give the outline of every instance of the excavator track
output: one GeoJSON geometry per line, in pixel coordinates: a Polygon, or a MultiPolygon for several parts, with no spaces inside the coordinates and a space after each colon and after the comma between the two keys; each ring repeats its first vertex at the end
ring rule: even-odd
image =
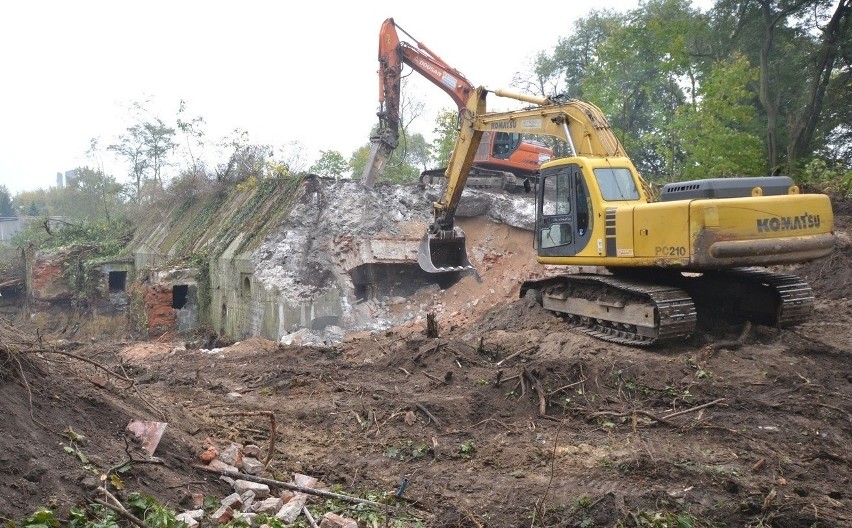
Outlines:
{"type": "Polygon", "coordinates": [[[806,321],[812,313],[815,300],[812,289],[804,280],[795,275],[768,271],[763,269],[749,268],[737,268],[730,270],[708,273],[700,277],[687,279],[680,284],[694,299],[701,313],[709,311],[717,311],[722,315],[735,320],[747,320],[767,326],[778,327],[791,327],[806,321]]]}
{"type": "Polygon", "coordinates": [[[547,309],[564,314],[572,325],[591,336],[607,341],[634,346],[647,346],[688,336],[694,331],[697,319],[695,307],[689,295],[678,287],[638,282],[600,275],[566,275],[528,284],[541,292],[542,305],[547,309]]]}
{"type": "Polygon", "coordinates": [[[710,323],[717,318],[751,322],[772,327],[791,327],[806,321],[813,310],[814,296],[810,287],[799,276],[750,268],[736,268],[692,276],[654,271],[614,276],[577,274],[561,276],[525,283],[523,291],[534,291],[536,299],[544,308],[562,314],[573,327],[598,339],[633,346],[649,346],[686,337],[694,332],[699,318],[710,323]]]}

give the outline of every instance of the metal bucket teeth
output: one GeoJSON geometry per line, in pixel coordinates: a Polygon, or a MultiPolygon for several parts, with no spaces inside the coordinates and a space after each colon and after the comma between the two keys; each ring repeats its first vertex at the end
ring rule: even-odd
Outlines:
{"type": "Polygon", "coordinates": [[[421,240],[418,250],[418,263],[423,270],[430,273],[456,273],[474,269],[467,256],[465,244],[465,236],[462,229],[455,227],[451,237],[442,237],[435,235],[426,234],[421,240]]]}

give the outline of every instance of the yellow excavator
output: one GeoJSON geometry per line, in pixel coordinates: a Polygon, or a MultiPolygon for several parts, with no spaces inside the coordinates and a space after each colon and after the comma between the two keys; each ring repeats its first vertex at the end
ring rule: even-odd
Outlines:
{"type": "Polygon", "coordinates": [[[789,177],[779,176],[704,179],[664,185],[656,202],[600,110],[590,102],[544,98],[498,90],[492,93],[531,104],[524,110],[486,113],[486,88],[478,87],[460,114],[460,132],[446,172],[447,184],[441,199],[433,205],[434,220],[420,244],[418,259],[421,268],[432,273],[461,272],[472,268],[465,247],[465,234],[453,221],[471,165],[484,132],[495,131],[557,137],[564,142],[569,155],[542,164],[536,189],[535,245],[540,264],[587,267],[604,273],[567,273],[523,283],[520,294],[566,317],[574,325],[596,338],[641,347],[694,334],[699,315],[734,318],[774,326],[790,326],[802,322],[813,309],[814,297],[811,288],[796,275],[767,271],[766,266],[801,263],[826,256],[834,249],[833,214],[829,198],[820,194],[802,194],[789,177]]]}

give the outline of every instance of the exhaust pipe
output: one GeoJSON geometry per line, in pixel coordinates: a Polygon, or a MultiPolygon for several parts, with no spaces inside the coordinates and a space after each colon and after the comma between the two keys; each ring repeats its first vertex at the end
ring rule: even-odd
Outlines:
{"type": "Polygon", "coordinates": [[[418,263],[423,270],[430,273],[460,272],[474,269],[467,256],[465,244],[465,233],[458,227],[454,227],[452,232],[440,232],[436,234],[427,233],[421,240],[418,250],[418,263]]]}

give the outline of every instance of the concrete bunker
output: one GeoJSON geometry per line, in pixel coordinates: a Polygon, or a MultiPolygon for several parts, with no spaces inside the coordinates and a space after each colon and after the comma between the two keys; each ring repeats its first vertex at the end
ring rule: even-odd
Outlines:
{"type": "Polygon", "coordinates": [[[379,300],[390,297],[408,297],[425,287],[436,285],[442,290],[450,287],[460,280],[462,275],[454,273],[440,274],[429,273],[422,270],[416,262],[396,263],[388,263],[374,262],[359,265],[349,271],[353,283],[356,302],[379,300]]]}

